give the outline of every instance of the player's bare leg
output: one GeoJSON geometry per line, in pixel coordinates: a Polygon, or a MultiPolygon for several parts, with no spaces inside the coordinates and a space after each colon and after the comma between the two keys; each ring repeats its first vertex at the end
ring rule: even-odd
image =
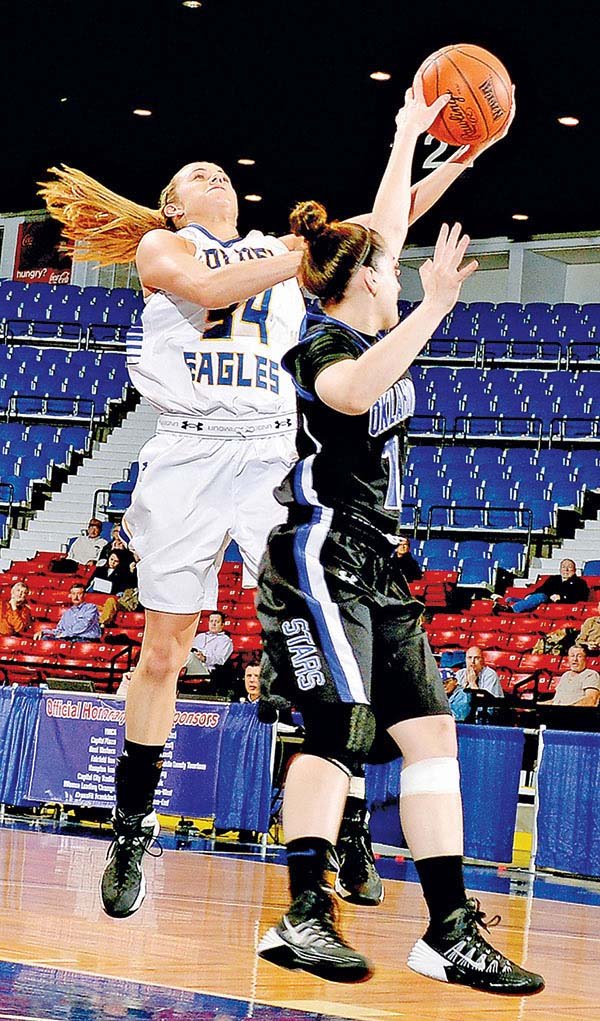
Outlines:
{"type": "Polygon", "coordinates": [[[277,924],[264,935],[258,947],[259,956],[283,967],[304,970],[323,978],[346,982],[359,981],[369,976],[372,967],[365,958],[346,944],[336,930],[332,892],[325,879],[333,846],[337,837],[349,783],[348,773],[330,761],[313,755],[301,754],[291,764],[286,781],[283,816],[292,903],[288,911],[277,924]]]}
{"type": "Polygon", "coordinates": [[[423,975],[442,981],[468,985],[484,991],[517,995],[531,994],[542,990],[545,984],[540,976],[525,970],[496,951],[482,935],[481,929],[489,929],[477,899],[467,899],[464,886],[462,858],[463,850],[462,804],[460,793],[455,726],[452,717],[441,715],[404,721],[389,729],[403,753],[403,769],[401,782],[400,813],[403,831],[415,862],[430,915],[430,924],[425,934],[414,946],[408,958],[409,967],[423,975]]]}
{"type": "Polygon", "coordinates": [[[164,746],[173,725],[177,679],[189,652],[198,622],[198,614],[170,614],[147,610],[144,637],[139,661],[131,676],[127,691],[125,748],[116,768],[116,805],[113,820],[115,838],[109,850],[108,861],[102,880],[101,893],[104,910],[113,917],[127,917],[138,909],[145,897],[145,881],[142,863],[159,831],[159,824],[153,808],[153,800],[160,776],[164,746]]]}

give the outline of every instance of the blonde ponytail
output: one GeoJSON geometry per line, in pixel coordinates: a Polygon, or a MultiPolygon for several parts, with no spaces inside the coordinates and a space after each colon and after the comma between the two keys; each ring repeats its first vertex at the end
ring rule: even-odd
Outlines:
{"type": "MultiPolygon", "coordinates": [[[[142,237],[151,230],[171,226],[160,209],[151,209],[124,198],[106,188],[97,181],[80,171],[64,165],[48,169],[57,179],[40,183],[39,195],[44,199],[49,213],[63,225],[62,235],[65,241],[65,250],[73,254],[77,244],[76,257],[81,260],[96,261],[102,265],[131,262],[135,258],[137,247],[142,237]]],[[[161,198],[170,191],[169,185],[161,198]]]]}

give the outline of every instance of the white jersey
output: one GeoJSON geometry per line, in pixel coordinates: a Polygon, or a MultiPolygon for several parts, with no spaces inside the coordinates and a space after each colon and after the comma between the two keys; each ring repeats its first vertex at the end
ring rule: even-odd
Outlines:
{"type": "MultiPolygon", "coordinates": [[[[247,418],[269,415],[295,415],[296,403],[292,378],[281,367],[281,357],[296,343],[305,310],[304,302],[296,280],[290,279],[228,309],[208,310],[165,291],[154,292],[147,301],[142,316],[142,329],[133,329],[127,336],[127,365],[133,385],[160,413],[220,419],[247,418]]],[[[200,225],[188,225],[177,234],[195,244],[195,257],[211,270],[230,264],[287,253],[288,249],[279,239],[254,230],[244,237],[222,242],[200,225]]]]}

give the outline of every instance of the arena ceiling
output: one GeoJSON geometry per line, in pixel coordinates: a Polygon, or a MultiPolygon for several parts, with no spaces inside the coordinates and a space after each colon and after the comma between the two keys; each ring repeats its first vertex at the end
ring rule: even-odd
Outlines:
{"type": "MultiPolygon", "coordinates": [[[[560,0],[482,0],[475,4],[435,0],[410,4],[381,0],[203,0],[200,9],[186,7],[176,0],[2,0],[2,158],[0,165],[3,210],[37,209],[36,184],[50,164],[64,162],[89,172],[117,191],[153,206],[161,189],[178,167],[197,158],[219,162],[230,171],[241,198],[241,226],[285,231],[287,213],[297,199],[313,197],[323,200],[337,216],[369,209],[389,149],[396,111],[417,67],[431,51],[453,42],[472,42],[492,50],[504,61],[517,85],[518,113],[510,135],[461,178],[444,200],[412,229],[410,242],[429,244],[443,218],[459,218],[473,237],[506,236],[522,240],[537,234],[600,230],[597,165],[599,21],[593,4],[560,0]],[[581,118],[578,128],[562,127],[556,118],[567,113],[581,118]],[[389,82],[375,82],[368,76],[377,69],[391,73],[389,82]],[[255,159],[255,166],[237,165],[239,157],[255,159]],[[263,196],[259,203],[242,199],[249,193],[263,196]],[[132,114],[135,108],[151,110],[151,117],[132,114]],[[512,214],[525,213],[530,219],[517,223],[512,214]]],[[[427,150],[422,144],[416,153],[414,177],[422,176],[427,150]]]]}

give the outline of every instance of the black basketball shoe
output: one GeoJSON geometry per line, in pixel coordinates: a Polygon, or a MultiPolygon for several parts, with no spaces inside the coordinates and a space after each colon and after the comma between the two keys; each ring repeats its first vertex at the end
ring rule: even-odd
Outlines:
{"type": "Polygon", "coordinates": [[[117,808],[113,818],[114,837],[107,854],[108,861],[101,881],[101,896],[103,908],[107,914],[113,917],[127,917],[135,912],[142,904],[146,891],[145,879],[142,866],[143,857],[147,853],[155,857],[162,855],[162,848],[158,845],[156,853],[151,853],[150,848],[161,828],[154,810],[145,816],[141,815],[125,815],[117,808]]]}
{"type": "Polygon", "coordinates": [[[372,967],[369,961],[345,942],[336,929],[333,899],[324,892],[309,891],[296,898],[286,915],[264,935],[258,946],[258,956],[279,966],[290,969],[300,969],[327,980],[341,982],[358,982],[370,978],[372,967]]]}
{"type": "Polygon", "coordinates": [[[339,837],[335,849],[335,857],[331,864],[337,871],[334,888],[339,897],[352,903],[364,905],[378,905],[384,900],[384,887],[376,868],[371,842],[368,820],[369,816],[364,805],[350,815],[343,817],[339,837]]]}
{"type": "Polygon", "coordinates": [[[481,935],[479,926],[487,930],[501,920],[499,915],[486,922],[478,900],[470,899],[463,908],[456,910],[445,919],[440,929],[434,933],[430,927],[422,939],[418,940],[410,952],[407,963],[412,970],[428,977],[446,982],[466,985],[487,992],[522,996],[539,992],[544,988],[544,979],[540,976],[521,968],[492,947],[481,935]]]}

